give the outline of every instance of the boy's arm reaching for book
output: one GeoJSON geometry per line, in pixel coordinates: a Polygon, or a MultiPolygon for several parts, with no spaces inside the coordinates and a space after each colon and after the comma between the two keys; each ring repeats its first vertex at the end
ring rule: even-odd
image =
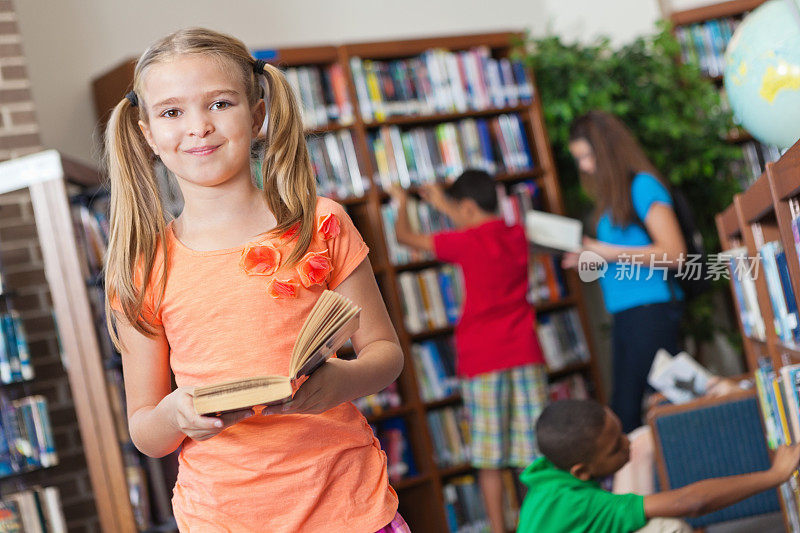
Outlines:
{"type": "Polygon", "coordinates": [[[382,390],[398,377],[403,367],[403,354],[376,282],[369,260],[365,259],[335,290],[362,308],[360,316],[360,327],[351,338],[358,357],[351,361],[331,358],[308,378],[297,391],[292,400],[284,404],[265,408],[264,414],[291,413],[318,414],[345,402],[382,390]]]}
{"type": "Polygon", "coordinates": [[[788,480],[800,463],[800,445],[780,446],[776,451],[772,467],[768,470],[748,474],[703,480],[678,489],[658,493],[644,497],[645,514],[648,519],[658,517],[687,517],[699,516],[728,506],[765,490],[771,489],[788,480]]]}
{"type": "Polygon", "coordinates": [[[395,224],[395,232],[398,243],[420,250],[431,252],[434,251],[433,239],[431,235],[423,234],[415,232],[412,227],[409,218],[407,205],[408,197],[407,193],[398,185],[394,185],[390,192],[392,197],[397,203],[397,218],[395,224]]]}
{"type": "Polygon", "coordinates": [[[169,364],[169,347],[162,329],[153,337],[148,337],[137,331],[121,317],[117,322],[117,331],[124,347],[122,357],[128,415],[128,423],[132,441],[141,452],[152,457],[162,457],[177,449],[187,436],[196,440],[207,440],[234,423],[253,414],[252,410],[240,411],[226,414],[220,417],[197,416],[192,401],[192,387],[182,387],[172,391],[169,364]]]}

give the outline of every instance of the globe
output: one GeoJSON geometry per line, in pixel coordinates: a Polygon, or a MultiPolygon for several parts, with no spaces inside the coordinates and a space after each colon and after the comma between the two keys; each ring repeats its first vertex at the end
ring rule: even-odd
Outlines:
{"type": "Polygon", "coordinates": [[[734,33],[726,51],[724,77],[724,84],[733,112],[743,127],[762,143],[785,148],[795,143],[800,137],[800,0],[769,0],[747,16],[734,33]]]}

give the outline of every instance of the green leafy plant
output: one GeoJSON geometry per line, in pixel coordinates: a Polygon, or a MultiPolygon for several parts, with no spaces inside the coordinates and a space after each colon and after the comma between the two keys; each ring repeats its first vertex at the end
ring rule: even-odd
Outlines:
{"type": "MultiPolygon", "coordinates": [[[[713,217],[730,204],[733,196],[740,188],[734,174],[736,165],[741,159],[741,150],[723,140],[733,124],[730,113],[721,106],[720,94],[714,82],[704,77],[696,65],[683,63],[680,58],[680,47],[667,24],[662,23],[657,33],[616,49],[605,38],[591,44],[567,44],[555,36],[518,43],[525,59],[534,71],[568,212],[581,218],[591,207],[591,201],[580,188],[576,167],[567,149],[569,126],[574,119],[592,109],[600,109],[616,114],[630,127],[657,168],[668,181],[683,192],[692,207],[709,254],[720,249],[713,217]]],[[[708,294],[692,301],[688,314],[687,333],[699,340],[707,340],[713,332],[712,321],[714,314],[712,295],[708,294]]],[[[715,289],[719,290],[726,285],[720,282],[715,289]]]]}

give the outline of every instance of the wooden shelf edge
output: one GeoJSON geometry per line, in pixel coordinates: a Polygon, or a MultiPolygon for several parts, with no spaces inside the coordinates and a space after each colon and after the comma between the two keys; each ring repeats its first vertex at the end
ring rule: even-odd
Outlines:
{"type": "Polygon", "coordinates": [[[574,373],[583,372],[590,369],[590,361],[580,361],[555,370],[548,369],[547,374],[550,379],[558,379],[574,373]]]}
{"type": "Polygon", "coordinates": [[[431,481],[431,477],[428,473],[424,475],[416,475],[412,477],[406,478],[401,479],[397,481],[390,481],[390,485],[396,490],[394,491],[400,491],[416,487],[431,481]]]}
{"type": "Polygon", "coordinates": [[[703,22],[714,19],[739,15],[755,8],[762,4],[766,0],[732,0],[724,2],[670,13],[670,20],[675,26],[679,26],[703,22]]]}
{"type": "Polygon", "coordinates": [[[440,399],[428,401],[424,403],[425,410],[430,410],[437,409],[448,406],[456,404],[462,401],[462,396],[458,393],[456,393],[440,399]]]}
{"type": "Polygon", "coordinates": [[[468,118],[481,117],[506,114],[511,113],[521,113],[527,111],[531,104],[522,104],[524,105],[511,106],[499,108],[490,108],[478,110],[471,110],[462,112],[444,113],[439,113],[420,115],[398,115],[389,117],[383,120],[368,122],[364,123],[365,128],[372,129],[389,126],[411,125],[434,122],[445,122],[468,118]]]}
{"type": "Polygon", "coordinates": [[[475,469],[472,465],[468,463],[457,465],[449,467],[437,467],[437,473],[440,479],[454,476],[467,474],[471,473],[475,469]]]}

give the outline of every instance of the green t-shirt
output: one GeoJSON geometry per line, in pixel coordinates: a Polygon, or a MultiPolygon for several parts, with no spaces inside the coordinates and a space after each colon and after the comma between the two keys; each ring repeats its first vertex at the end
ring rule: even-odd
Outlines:
{"type": "Polygon", "coordinates": [[[517,533],[628,533],[646,526],[643,496],[632,494],[618,495],[602,490],[597,482],[580,480],[566,471],[557,468],[543,456],[526,468],[520,476],[521,481],[528,486],[528,492],[522,505],[517,533]]]}

